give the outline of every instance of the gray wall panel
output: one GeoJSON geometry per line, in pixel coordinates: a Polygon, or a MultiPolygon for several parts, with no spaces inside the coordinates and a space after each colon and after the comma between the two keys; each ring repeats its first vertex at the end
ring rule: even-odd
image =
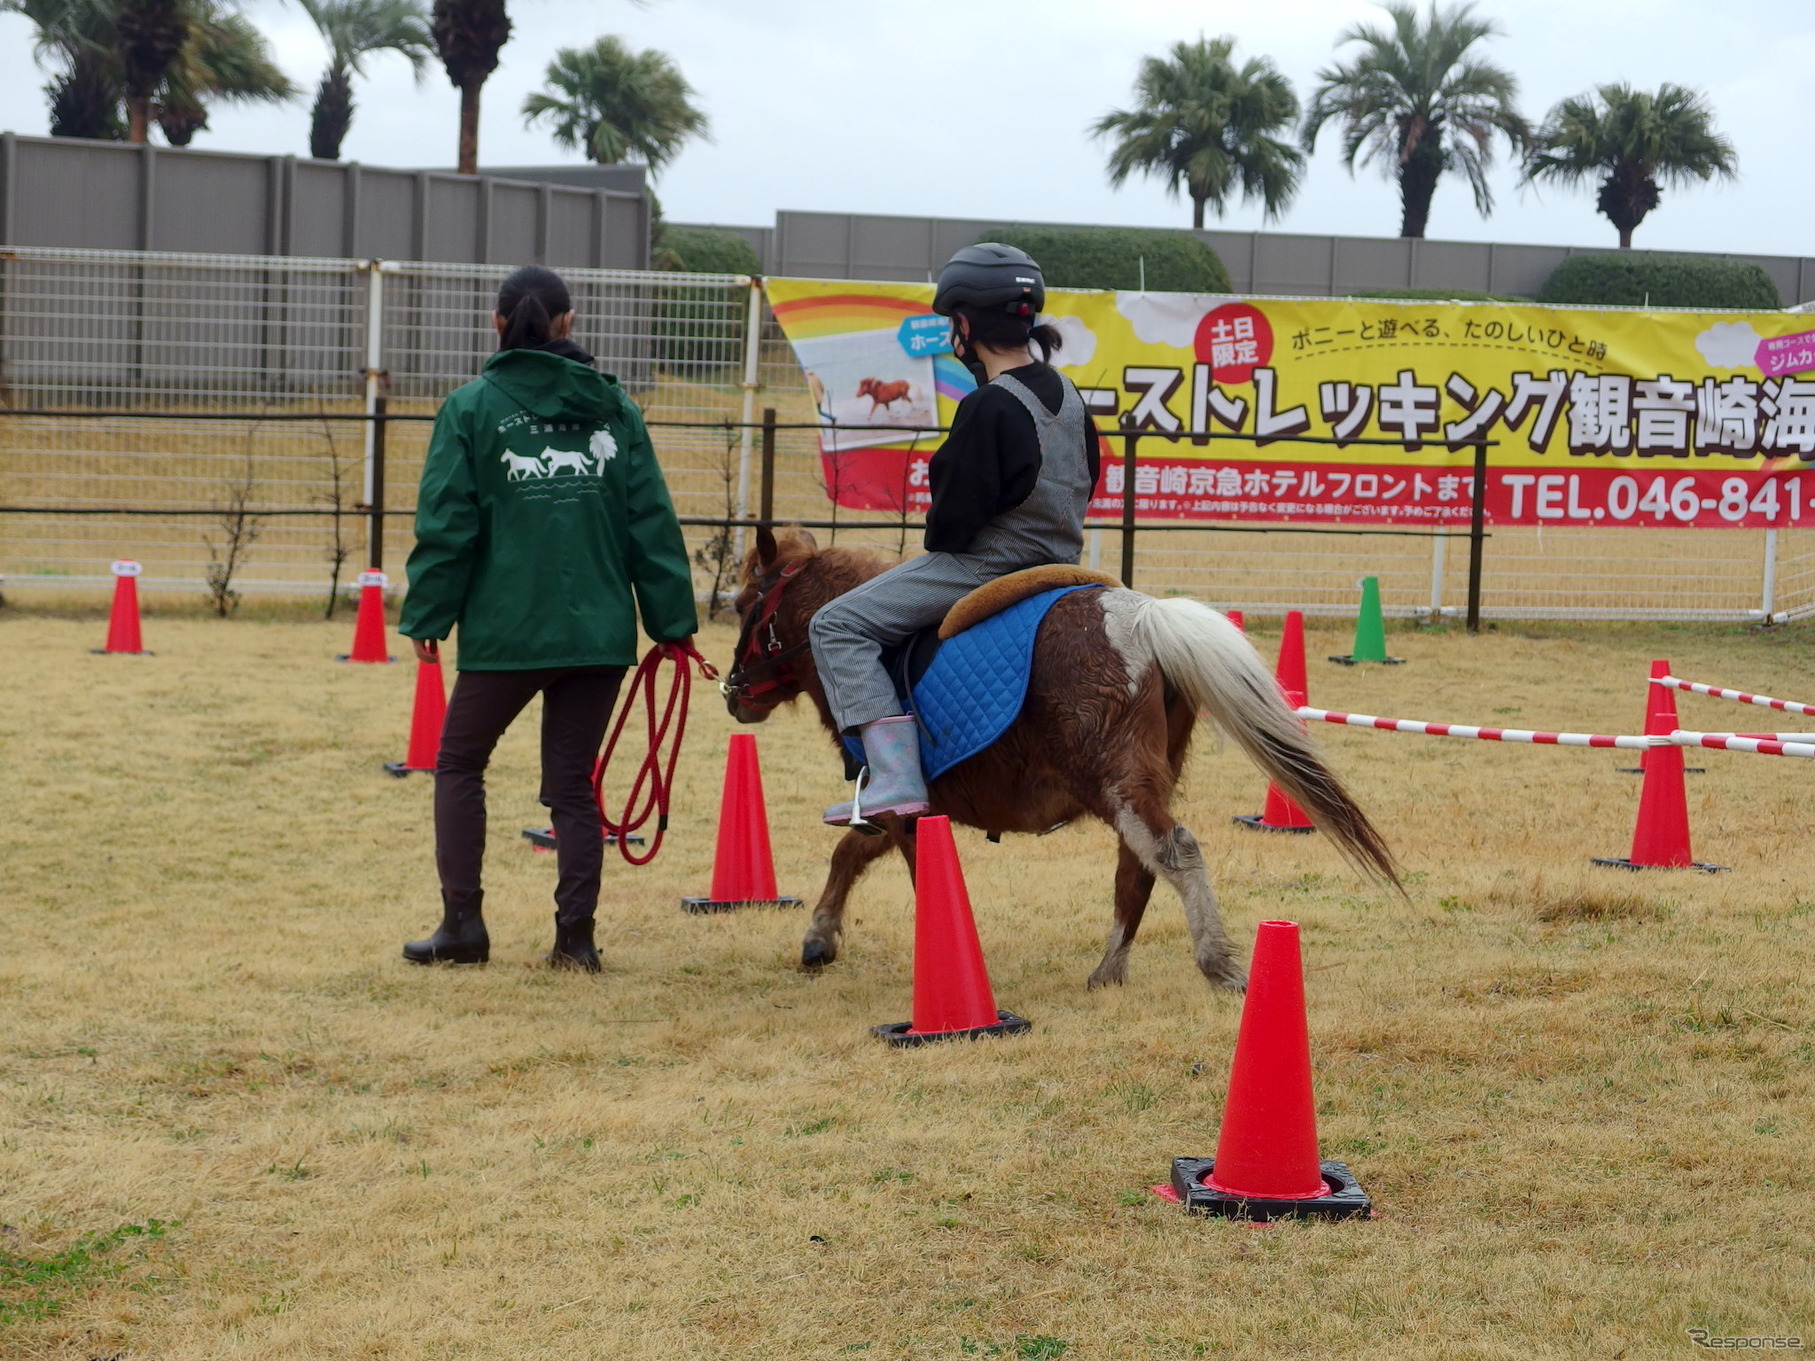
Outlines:
{"type": "MultiPolygon", "coordinates": [[[[1560,261],[1574,254],[1603,252],[1607,247],[1541,246],[1208,230],[1196,234],[1219,252],[1237,292],[1297,296],[1340,296],[1350,292],[1402,287],[1464,289],[1530,296],[1536,293],[1560,261]]],[[[1002,223],[976,219],[925,219],[909,217],[779,211],[772,231],[759,227],[732,227],[763,248],[765,272],[784,276],[922,281],[958,248],[1002,223]]],[[[1815,298],[1815,257],[1725,255],[1716,256],[1760,264],[1774,278],[1786,305],[1815,298]]],[[[1081,224],[1036,224],[1061,229],[1081,224]]]]}
{"type": "Polygon", "coordinates": [[[153,197],[151,249],[237,254],[262,254],[268,250],[269,170],[265,159],[215,155],[171,156],[160,152],[157,159],[155,192],[153,197]]]}
{"type": "Polygon", "coordinates": [[[547,263],[555,267],[590,265],[596,257],[596,242],[598,215],[595,201],[591,195],[555,190],[548,196],[547,263]]]}
{"type": "Polygon", "coordinates": [[[414,174],[361,167],[355,255],[385,259],[408,259],[416,247],[414,228],[416,188],[414,174]]]}
{"type": "Polygon", "coordinates": [[[282,157],[266,157],[0,134],[0,245],[153,250],[182,253],[429,259],[454,263],[523,262],[547,253],[569,265],[642,270],[648,266],[647,198],[634,190],[642,172],[585,177],[558,187],[282,157]]]}
{"type": "Polygon", "coordinates": [[[539,255],[537,233],[539,191],[533,187],[501,182],[493,185],[491,200],[489,262],[518,265],[536,260],[539,255]]]}
{"type": "Polygon", "coordinates": [[[430,176],[427,181],[426,221],[423,226],[423,258],[432,261],[457,262],[479,260],[482,243],[478,221],[482,197],[480,181],[469,178],[430,176]]]}
{"type": "Polygon", "coordinates": [[[141,246],[139,214],[142,154],[135,149],[102,143],[74,143],[71,154],[45,140],[17,138],[13,208],[15,244],[103,249],[133,249],[141,246]]]}

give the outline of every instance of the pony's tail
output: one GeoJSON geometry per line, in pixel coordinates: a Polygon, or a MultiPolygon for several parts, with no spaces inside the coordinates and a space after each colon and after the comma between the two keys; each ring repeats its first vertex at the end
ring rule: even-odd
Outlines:
{"type": "Polygon", "coordinates": [[[1138,601],[1133,620],[1134,634],[1167,680],[1196,709],[1205,713],[1248,754],[1258,767],[1331,838],[1339,852],[1362,872],[1403,891],[1395,858],[1382,837],[1322,758],[1300,722],[1286,706],[1274,677],[1248,640],[1225,616],[1197,601],[1184,598],[1155,599],[1130,592],[1138,601]]]}

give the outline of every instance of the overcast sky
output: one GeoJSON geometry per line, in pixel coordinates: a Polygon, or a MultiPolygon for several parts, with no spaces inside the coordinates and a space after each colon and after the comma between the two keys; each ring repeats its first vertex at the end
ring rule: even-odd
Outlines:
{"type": "MultiPolygon", "coordinates": [[[[923,0],[913,5],[841,0],[655,0],[640,9],[624,0],[510,0],[515,33],[485,91],[480,157],[488,166],[576,161],[539,129],[526,129],[518,109],[556,50],[611,32],[674,57],[712,120],[715,140],[688,147],[658,183],[667,216],[679,221],[769,224],[779,208],[1071,222],[1188,226],[1190,208],[1148,182],[1111,190],[1103,173],[1104,150],[1085,130],[1098,115],[1128,104],[1138,60],[1180,39],[1232,34],[1240,55],[1270,55],[1306,99],[1342,28],[1380,13],[1364,0],[1294,0],[1221,5],[1181,0],[923,0]]],[[[1536,121],[1556,100],[1613,79],[1651,87],[1670,80],[1703,88],[1740,157],[1738,184],[1664,192],[1663,204],[1637,231],[1639,247],[1815,255],[1815,159],[1809,151],[1810,110],[1815,104],[1815,3],[1805,0],[1483,0],[1477,8],[1506,30],[1481,50],[1518,76],[1523,111],[1536,121]]],[[[403,59],[388,55],[373,62],[343,154],[372,165],[448,166],[454,158],[457,98],[437,63],[416,86],[403,59]]],[[[1593,209],[1593,191],[1521,190],[1502,155],[1493,216],[1481,219],[1461,181],[1446,179],[1438,190],[1427,234],[1433,238],[1615,246],[1615,231],[1593,209]]],[[[1278,231],[1395,236],[1400,216],[1395,188],[1374,170],[1345,171],[1328,130],[1278,231]]],[[[0,129],[43,135],[48,124],[27,21],[0,14],[0,129]]],[[[306,154],[308,96],[288,107],[217,111],[198,148],[306,154]]],[[[293,4],[255,0],[247,7],[270,36],[279,64],[311,94],[325,53],[306,16],[293,4]]],[[[1262,226],[1258,210],[1237,208],[1223,222],[1234,229],[1262,226]]]]}

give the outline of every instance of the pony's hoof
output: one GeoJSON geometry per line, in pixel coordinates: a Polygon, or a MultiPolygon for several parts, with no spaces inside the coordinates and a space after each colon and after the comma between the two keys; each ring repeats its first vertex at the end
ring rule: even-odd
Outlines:
{"type": "Polygon", "coordinates": [[[835,961],[837,952],[833,945],[817,939],[808,939],[803,944],[801,956],[801,968],[808,972],[819,972],[835,961]]]}
{"type": "Polygon", "coordinates": [[[1088,977],[1086,990],[1093,991],[1112,985],[1123,986],[1126,980],[1126,969],[1121,967],[1110,968],[1101,966],[1088,977]]]}
{"type": "Polygon", "coordinates": [[[1209,982],[1215,987],[1238,994],[1245,994],[1248,980],[1246,971],[1231,960],[1200,962],[1200,968],[1209,982]]]}

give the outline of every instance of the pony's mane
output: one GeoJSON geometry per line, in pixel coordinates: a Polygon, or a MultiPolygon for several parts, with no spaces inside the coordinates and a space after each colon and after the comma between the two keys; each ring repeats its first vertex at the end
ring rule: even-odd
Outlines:
{"type": "MultiPolygon", "coordinates": [[[[832,575],[850,577],[854,583],[878,574],[890,564],[873,550],[836,546],[821,549],[810,532],[800,527],[786,527],[775,532],[775,553],[772,559],[760,565],[761,570],[772,571],[793,563],[804,563],[811,560],[823,565],[832,575]]],[[[753,547],[741,564],[738,579],[740,588],[750,586],[759,575],[759,551],[753,547]]]]}

